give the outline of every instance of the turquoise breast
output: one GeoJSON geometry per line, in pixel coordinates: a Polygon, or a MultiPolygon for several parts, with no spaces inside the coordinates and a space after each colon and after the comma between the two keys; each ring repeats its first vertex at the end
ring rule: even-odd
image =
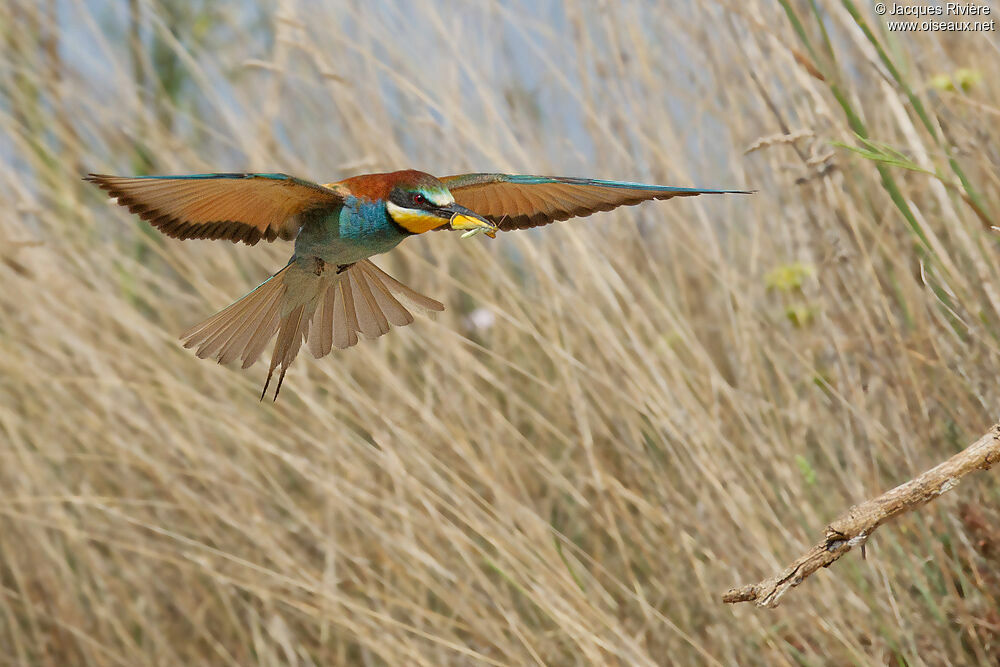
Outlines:
{"type": "Polygon", "coordinates": [[[350,197],[340,208],[306,213],[304,221],[295,243],[295,255],[300,258],[317,257],[328,263],[337,264],[349,264],[391,250],[409,235],[390,220],[383,203],[350,197]]]}

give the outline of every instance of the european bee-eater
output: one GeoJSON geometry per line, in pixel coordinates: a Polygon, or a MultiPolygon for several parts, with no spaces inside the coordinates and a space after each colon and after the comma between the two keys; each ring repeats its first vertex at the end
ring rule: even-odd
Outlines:
{"type": "Polygon", "coordinates": [[[374,338],[388,332],[391,325],[404,326],[414,321],[407,307],[441,311],[444,305],[394,280],[368,259],[391,249],[407,237],[437,229],[467,230],[467,235],[529,228],[648,200],[705,194],[748,194],[744,191],[672,187],[593,179],[478,173],[437,178],[417,170],[362,175],[323,185],[277,173],[227,173],[172,176],[123,177],[92,174],[85,177],[168,236],[180,239],[221,239],[253,245],[262,240],[295,240],[294,252],[287,265],[247,295],[181,335],[186,348],[197,347],[197,357],[215,357],[222,364],[241,359],[244,369],[255,363],[271,338],[277,335],[262,399],[276,369],[280,369],[275,400],[286,372],[304,341],[315,358],[358,343],[358,332],[374,338]]]}

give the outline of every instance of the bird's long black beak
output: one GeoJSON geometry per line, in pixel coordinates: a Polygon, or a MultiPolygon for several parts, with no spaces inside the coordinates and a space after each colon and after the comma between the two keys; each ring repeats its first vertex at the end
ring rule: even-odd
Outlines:
{"type": "Polygon", "coordinates": [[[439,209],[439,216],[448,218],[451,228],[455,230],[468,230],[468,236],[479,232],[484,233],[491,238],[495,238],[498,226],[465,207],[454,203],[439,209]]]}

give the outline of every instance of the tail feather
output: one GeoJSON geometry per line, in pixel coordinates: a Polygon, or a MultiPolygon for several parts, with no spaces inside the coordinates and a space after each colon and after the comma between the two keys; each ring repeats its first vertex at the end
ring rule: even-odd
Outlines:
{"type": "Polygon", "coordinates": [[[261,394],[261,401],[265,395],[275,370],[280,366],[280,373],[273,401],[277,399],[285,375],[289,366],[297,354],[304,338],[308,335],[309,319],[304,313],[306,305],[302,304],[295,307],[287,317],[282,319],[271,360],[267,378],[261,394]]]}
{"type": "Polygon", "coordinates": [[[334,345],[340,350],[357,344],[358,340],[357,333],[360,329],[355,309],[353,294],[349,281],[343,280],[336,285],[337,295],[334,322],[334,345]]]}
{"type": "Polygon", "coordinates": [[[257,324],[250,338],[244,347],[241,356],[243,369],[249,368],[261,355],[267,344],[276,333],[280,323],[280,316],[281,300],[278,299],[271,305],[257,324]]]}
{"type": "Polygon", "coordinates": [[[278,325],[278,314],[283,293],[278,291],[268,299],[262,299],[260,306],[247,313],[241,325],[233,330],[228,340],[220,349],[217,357],[220,364],[228,364],[234,362],[237,358],[242,358],[244,368],[254,363],[263,351],[263,347],[277,329],[278,325]],[[267,338],[262,343],[259,348],[254,348],[250,345],[252,338],[259,333],[266,334],[267,338]]]}
{"type": "Polygon", "coordinates": [[[387,285],[381,280],[380,271],[376,272],[377,267],[373,264],[368,263],[361,266],[361,270],[366,273],[378,306],[392,325],[399,326],[405,326],[413,322],[413,317],[405,307],[395,298],[387,285]]]}
{"type": "Polygon", "coordinates": [[[258,301],[248,305],[230,325],[220,331],[198,351],[204,356],[217,356],[219,363],[231,363],[243,353],[250,338],[260,326],[277,328],[277,312],[284,294],[284,289],[275,289],[258,301]]]}
{"type": "Polygon", "coordinates": [[[181,335],[186,348],[195,348],[198,357],[216,357],[220,363],[229,363],[241,358],[244,369],[258,360],[269,341],[277,334],[262,398],[266,393],[275,372],[280,370],[275,392],[276,399],[287,370],[305,342],[313,357],[323,357],[335,348],[342,349],[355,345],[359,341],[358,333],[374,338],[387,333],[392,326],[405,326],[415,321],[408,308],[436,311],[444,310],[442,303],[418,293],[395,280],[368,260],[362,260],[339,272],[321,263],[319,272],[294,261],[241,299],[181,335]]]}
{"type": "Polygon", "coordinates": [[[393,278],[377,266],[367,260],[360,263],[373,279],[378,279],[395,297],[402,297],[407,304],[418,309],[440,312],[444,310],[444,305],[434,299],[419,293],[393,278]]]}
{"type": "MultiPolygon", "coordinates": [[[[288,265],[241,299],[183,333],[181,338],[186,348],[197,347],[196,354],[200,359],[214,356],[232,338],[226,338],[224,334],[237,330],[244,325],[251,325],[258,321],[256,314],[261,308],[280,301],[284,295],[286,288],[283,282],[283,276],[292,265],[288,265]]],[[[247,365],[254,363],[259,356],[259,353],[247,365]]]]}
{"type": "Polygon", "coordinates": [[[334,313],[337,284],[326,287],[311,325],[312,329],[308,338],[309,349],[314,358],[321,358],[330,352],[333,346],[334,336],[334,313]]]}
{"type": "Polygon", "coordinates": [[[383,335],[389,331],[389,324],[386,317],[379,308],[369,287],[369,279],[362,269],[348,272],[347,276],[350,280],[355,294],[355,307],[361,332],[367,336],[374,338],[383,335]]]}

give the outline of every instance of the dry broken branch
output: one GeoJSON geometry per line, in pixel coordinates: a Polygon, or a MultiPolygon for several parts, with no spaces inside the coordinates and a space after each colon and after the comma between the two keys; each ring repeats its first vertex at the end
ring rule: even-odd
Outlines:
{"type": "Polygon", "coordinates": [[[1000,423],[969,447],[939,465],[879,496],[854,506],[846,513],[827,526],[824,540],[814,546],[781,573],[758,583],[732,589],[723,595],[723,602],[732,603],[751,601],[762,607],[775,607],[785,593],[822,567],[827,567],[856,546],[862,545],[880,525],[902,514],[929,502],[955,486],[963,476],[977,470],[985,470],[1000,461],[1000,423]]]}

